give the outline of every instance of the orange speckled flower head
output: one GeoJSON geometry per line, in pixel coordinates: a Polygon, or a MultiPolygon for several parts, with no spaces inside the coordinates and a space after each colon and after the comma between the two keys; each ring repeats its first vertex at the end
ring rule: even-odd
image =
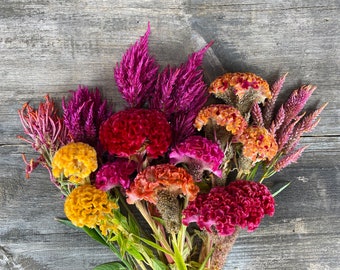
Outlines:
{"type": "Polygon", "coordinates": [[[107,219],[113,210],[118,208],[117,204],[109,199],[107,193],[91,185],[86,184],[75,188],[65,200],[64,210],[67,217],[75,226],[80,227],[86,226],[93,229],[96,225],[104,227],[102,231],[105,235],[105,231],[108,227],[107,219]]]}
{"type": "Polygon", "coordinates": [[[162,190],[166,190],[173,194],[182,194],[188,196],[189,200],[194,200],[199,190],[200,189],[196,186],[192,177],[185,169],[177,167],[173,165],[167,164],[161,164],[159,165],[151,166],[140,172],[136,177],[134,181],[127,192],[127,202],[131,204],[138,200],[145,200],[154,204],[158,203],[157,202],[157,193],[162,190]]]}
{"type": "Polygon", "coordinates": [[[223,98],[227,96],[230,98],[231,94],[233,94],[237,96],[240,101],[243,98],[247,92],[252,91],[256,96],[255,100],[260,103],[263,103],[266,98],[271,99],[271,94],[269,84],[265,80],[258,76],[252,73],[227,73],[221,76],[220,76],[214,80],[211,84],[209,88],[209,92],[214,94],[216,97],[223,98]]]}
{"type": "Polygon", "coordinates": [[[68,177],[70,182],[77,184],[82,184],[85,182],[85,178],[89,176],[91,173],[97,169],[97,157],[95,149],[89,145],[81,142],[75,143],[70,143],[60,148],[56,153],[53,158],[52,163],[52,170],[53,176],[57,178],[61,176],[62,174],[66,177],[68,177]]]}
{"type": "Polygon", "coordinates": [[[201,130],[203,126],[208,124],[209,120],[211,120],[218,125],[225,127],[227,131],[234,135],[240,135],[247,126],[247,122],[246,121],[241,114],[237,109],[231,106],[223,104],[215,104],[204,108],[200,111],[195,120],[194,126],[195,126],[197,130],[201,130]]]}
{"type": "Polygon", "coordinates": [[[271,160],[276,154],[278,150],[278,146],[273,135],[269,132],[266,128],[262,127],[251,126],[246,129],[242,135],[238,138],[238,142],[241,142],[243,145],[243,155],[248,158],[255,162],[262,160],[271,160]]]}

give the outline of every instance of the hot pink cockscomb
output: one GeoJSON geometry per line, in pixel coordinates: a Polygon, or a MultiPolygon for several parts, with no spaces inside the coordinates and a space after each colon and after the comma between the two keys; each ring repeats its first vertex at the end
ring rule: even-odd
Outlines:
{"type": "Polygon", "coordinates": [[[196,181],[202,181],[203,171],[208,171],[220,177],[222,176],[222,170],[219,168],[224,158],[224,154],[217,143],[213,142],[206,138],[199,136],[190,136],[185,140],[174,147],[169,155],[171,163],[175,164],[184,163],[190,173],[196,181]]]}
{"type": "Polygon", "coordinates": [[[188,225],[189,223],[196,222],[200,229],[204,229],[210,232],[216,232],[222,236],[232,235],[235,231],[236,227],[246,228],[250,231],[254,231],[259,225],[263,217],[266,215],[272,216],[275,211],[275,202],[273,197],[267,187],[259,183],[251,181],[237,180],[224,187],[221,186],[212,188],[208,194],[199,194],[195,200],[189,203],[188,207],[183,210],[183,224],[188,225]]]}
{"type": "Polygon", "coordinates": [[[108,120],[104,122],[100,129],[99,138],[102,145],[110,154],[122,157],[129,157],[136,154],[146,153],[149,158],[156,158],[163,155],[167,151],[171,141],[171,128],[164,115],[162,112],[155,110],[130,108],[126,110],[120,111],[112,115],[108,120]]]}
{"type": "Polygon", "coordinates": [[[138,108],[142,107],[152,91],[153,91],[157,80],[158,72],[158,66],[154,58],[149,54],[148,45],[148,40],[150,33],[150,23],[148,26],[146,33],[132,46],[124,54],[120,63],[118,63],[114,69],[114,78],[118,87],[118,89],[124,100],[128,103],[129,107],[133,107],[138,108]]]}

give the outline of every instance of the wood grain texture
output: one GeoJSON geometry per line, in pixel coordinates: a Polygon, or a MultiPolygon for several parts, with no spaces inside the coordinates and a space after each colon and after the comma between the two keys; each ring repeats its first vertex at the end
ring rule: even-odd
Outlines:
{"type": "Polygon", "coordinates": [[[310,146],[298,163],[291,166],[276,176],[275,181],[292,180],[290,187],[276,198],[277,208],[274,217],[265,219],[257,231],[250,234],[242,232],[229,257],[225,270],[300,269],[312,270],[327,269],[339,269],[340,245],[339,160],[340,138],[340,88],[339,72],[340,56],[340,3],[336,0],[242,1],[202,0],[146,0],[107,1],[103,0],[8,0],[0,2],[0,133],[0,269],[50,270],[69,269],[75,270],[92,269],[95,265],[113,260],[112,254],[79,231],[68,228],[56,222],[53,217],[63,215],[63,203],[57,190],[49,182],[47,173],[42,169],[37,170],[29,180],[25,180],[24,165],[21,159],[21,153],[27,153],[29,157],[35,155],[31,149],[15,137],[22,133],[17,111],[26,100],[37,105],[47,92],[58,101],[70,90],[81,84],[99,88],[106,97],[115,104],[116,110],[124,107],[112,78],[112,68],[129,45],[145,32],[147,21],[151,22],[150,50],[162,67],[168,64],[181,64],[188,55],[212,40],[216,41],[204,59],[205,76],[208,83],[218,75],[228,71],[248,71],[257,73],[272,82],[280,75],[289,71],[283,97],[300,84],[311,83],[318,86],[308,106],[329,102],[319,126],[301,142],[310,146]]]}

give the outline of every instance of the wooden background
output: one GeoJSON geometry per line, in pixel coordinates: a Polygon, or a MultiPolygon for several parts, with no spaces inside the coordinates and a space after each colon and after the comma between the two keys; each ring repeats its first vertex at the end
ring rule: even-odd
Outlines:
{"type": "Polygon", "coordinates": [[[80,84],[99,87],[106,97],[116,104],[116,110],[124,107],[112,78],[112,68],[129,45],[146,32],[147,21],[151,22],[150,50],[163,67],[167,64],[179,64],[186,59],[187,55],[200,48],[212,39],[216,41],[203,60],[207,84],[217,76],[228,71],[244,71],[254,72],[272,82],[280,75],[289,72],[285,86],[285,95],[304,82],[319,85],[309,104],[314,105],[329,101],[318,127],[302,141],[310,146],[299,162],[276,175],[277,179],[293,181],[290,187],[277,198],[276,215],[272,218],[266,218],[257,231],[251,234],[243,232],[229,257],[229,265],[224,269],[306,269],[310,270],[329,269],[340,269],[340,256],[339,149],[340,145],[339,134],[340,76],[339,72],[340,30],[339,16],[340,4],[338,0],[315,0],[311,1],[295,0],[228,0],[145,0],[0,0],[0,9],[0,202],[0,269],[55,270],[79,270],[90,269],[96,265],[113,260],[110,252],[94,242],[82,233],[59,224],[54,220],[54,216],[63,216],[63,203],[57,190],[50,184],[47,172],[42,169],[37,170],[29,180],[25,180],[24,165],[21,159],[21,153],[27,153],[29,158],[35,155],[31,149],[15,137],[22,132],[17,112],[24,102],[29,101],[33,104],[38,104],[46,93],[59,101],[70,89],[74,89],[80,84]]]}

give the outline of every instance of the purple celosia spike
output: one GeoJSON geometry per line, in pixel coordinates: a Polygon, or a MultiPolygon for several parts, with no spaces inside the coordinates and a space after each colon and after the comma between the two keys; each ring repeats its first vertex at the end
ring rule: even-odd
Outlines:
{"type": "Polygon", "coordinates": [[[316,86],[308,85],[303,85],[298,89],[292,92],[287,101],[285,102],[284,107],[286,116],[285,117],[284,126],[292,121],[301,111],[312,94],[316,88],[316,86]]]}
{"type": "Polygon", "coordinates": [[[292,163],[297,162],[297,161],[300,157],[302,153],[308,146],[304,146],[285,156],[276,163],[274,167],[275,171],[279,172],[280,171],[292,163]]]}
{"type": "Polygon", "coordinates": [[[148,26],[146,33],[132,46],[124,54],[120,63],[118,63],[114,69],[114,78],[118,87],[118,89],[124,99],[128,103],[130,107],[134,107],[138,108],[143,106],[148,97],[153,90],[157,80],[158,70],[159,68],[154,58],[149,55],[148,46],[148,38],[150,34],[150,23],[148,26]]]}
{"type": "Polygon", "coordinates": [[[195,128],[193,124],[198,113],[194,112],[188,112],[188,114],[184,114],[180,113],[177,115],[175,114],[173,118],[172,123],[173,138],[172,145],[175,145],[184,140],[190,136],[194,135],[195,131],[195,128]]]}
{"type": "Polygon", "coordinates": [[[271,88],[271,92],[272,98],[267,100],[265,105],[263,109],[263,113],[264,125],[267,129],[270,126],[272,121],[274,120],[273,117],[275,106],[276,101],[284,83],[288,72],[281,77],[273,84],[271,88]]]}
{"type": "Polygon", "coordinates": [[[100,125],[104,121],[110,116],[112,112],[107,107],[107,102],[102,100],[99,90],[95,88],[95,91],[89,91],[87,87],[79,86],[77,90],[72,93],[71,99],[67,102],[63,98],[62,104],[64,112],[64,117],[65,125],[68,130],[70,135],[75,142],[82,142],[90,144],[92,146],[97,146],[99,129],[100,125]]]}
{"type": "Polygon", "coordinates": [[[276,138],[276,131],[280,129],[282,124],[283,124],[285,117],[285,111],[283,105],[282,105],[279,110],[277,114],[276,115],[275,119],[273,120],[269,129],[269,133],[270,131],[276,138]]]}
{"type": "Polygon", "coordinates": [[[252,117],[255,125],[259,126],[263,126],[264,124],[263,118],[262,116],[262,112],[260,107],[258,103],[256,101],[253,105],[251,112],[252,117]]]}

